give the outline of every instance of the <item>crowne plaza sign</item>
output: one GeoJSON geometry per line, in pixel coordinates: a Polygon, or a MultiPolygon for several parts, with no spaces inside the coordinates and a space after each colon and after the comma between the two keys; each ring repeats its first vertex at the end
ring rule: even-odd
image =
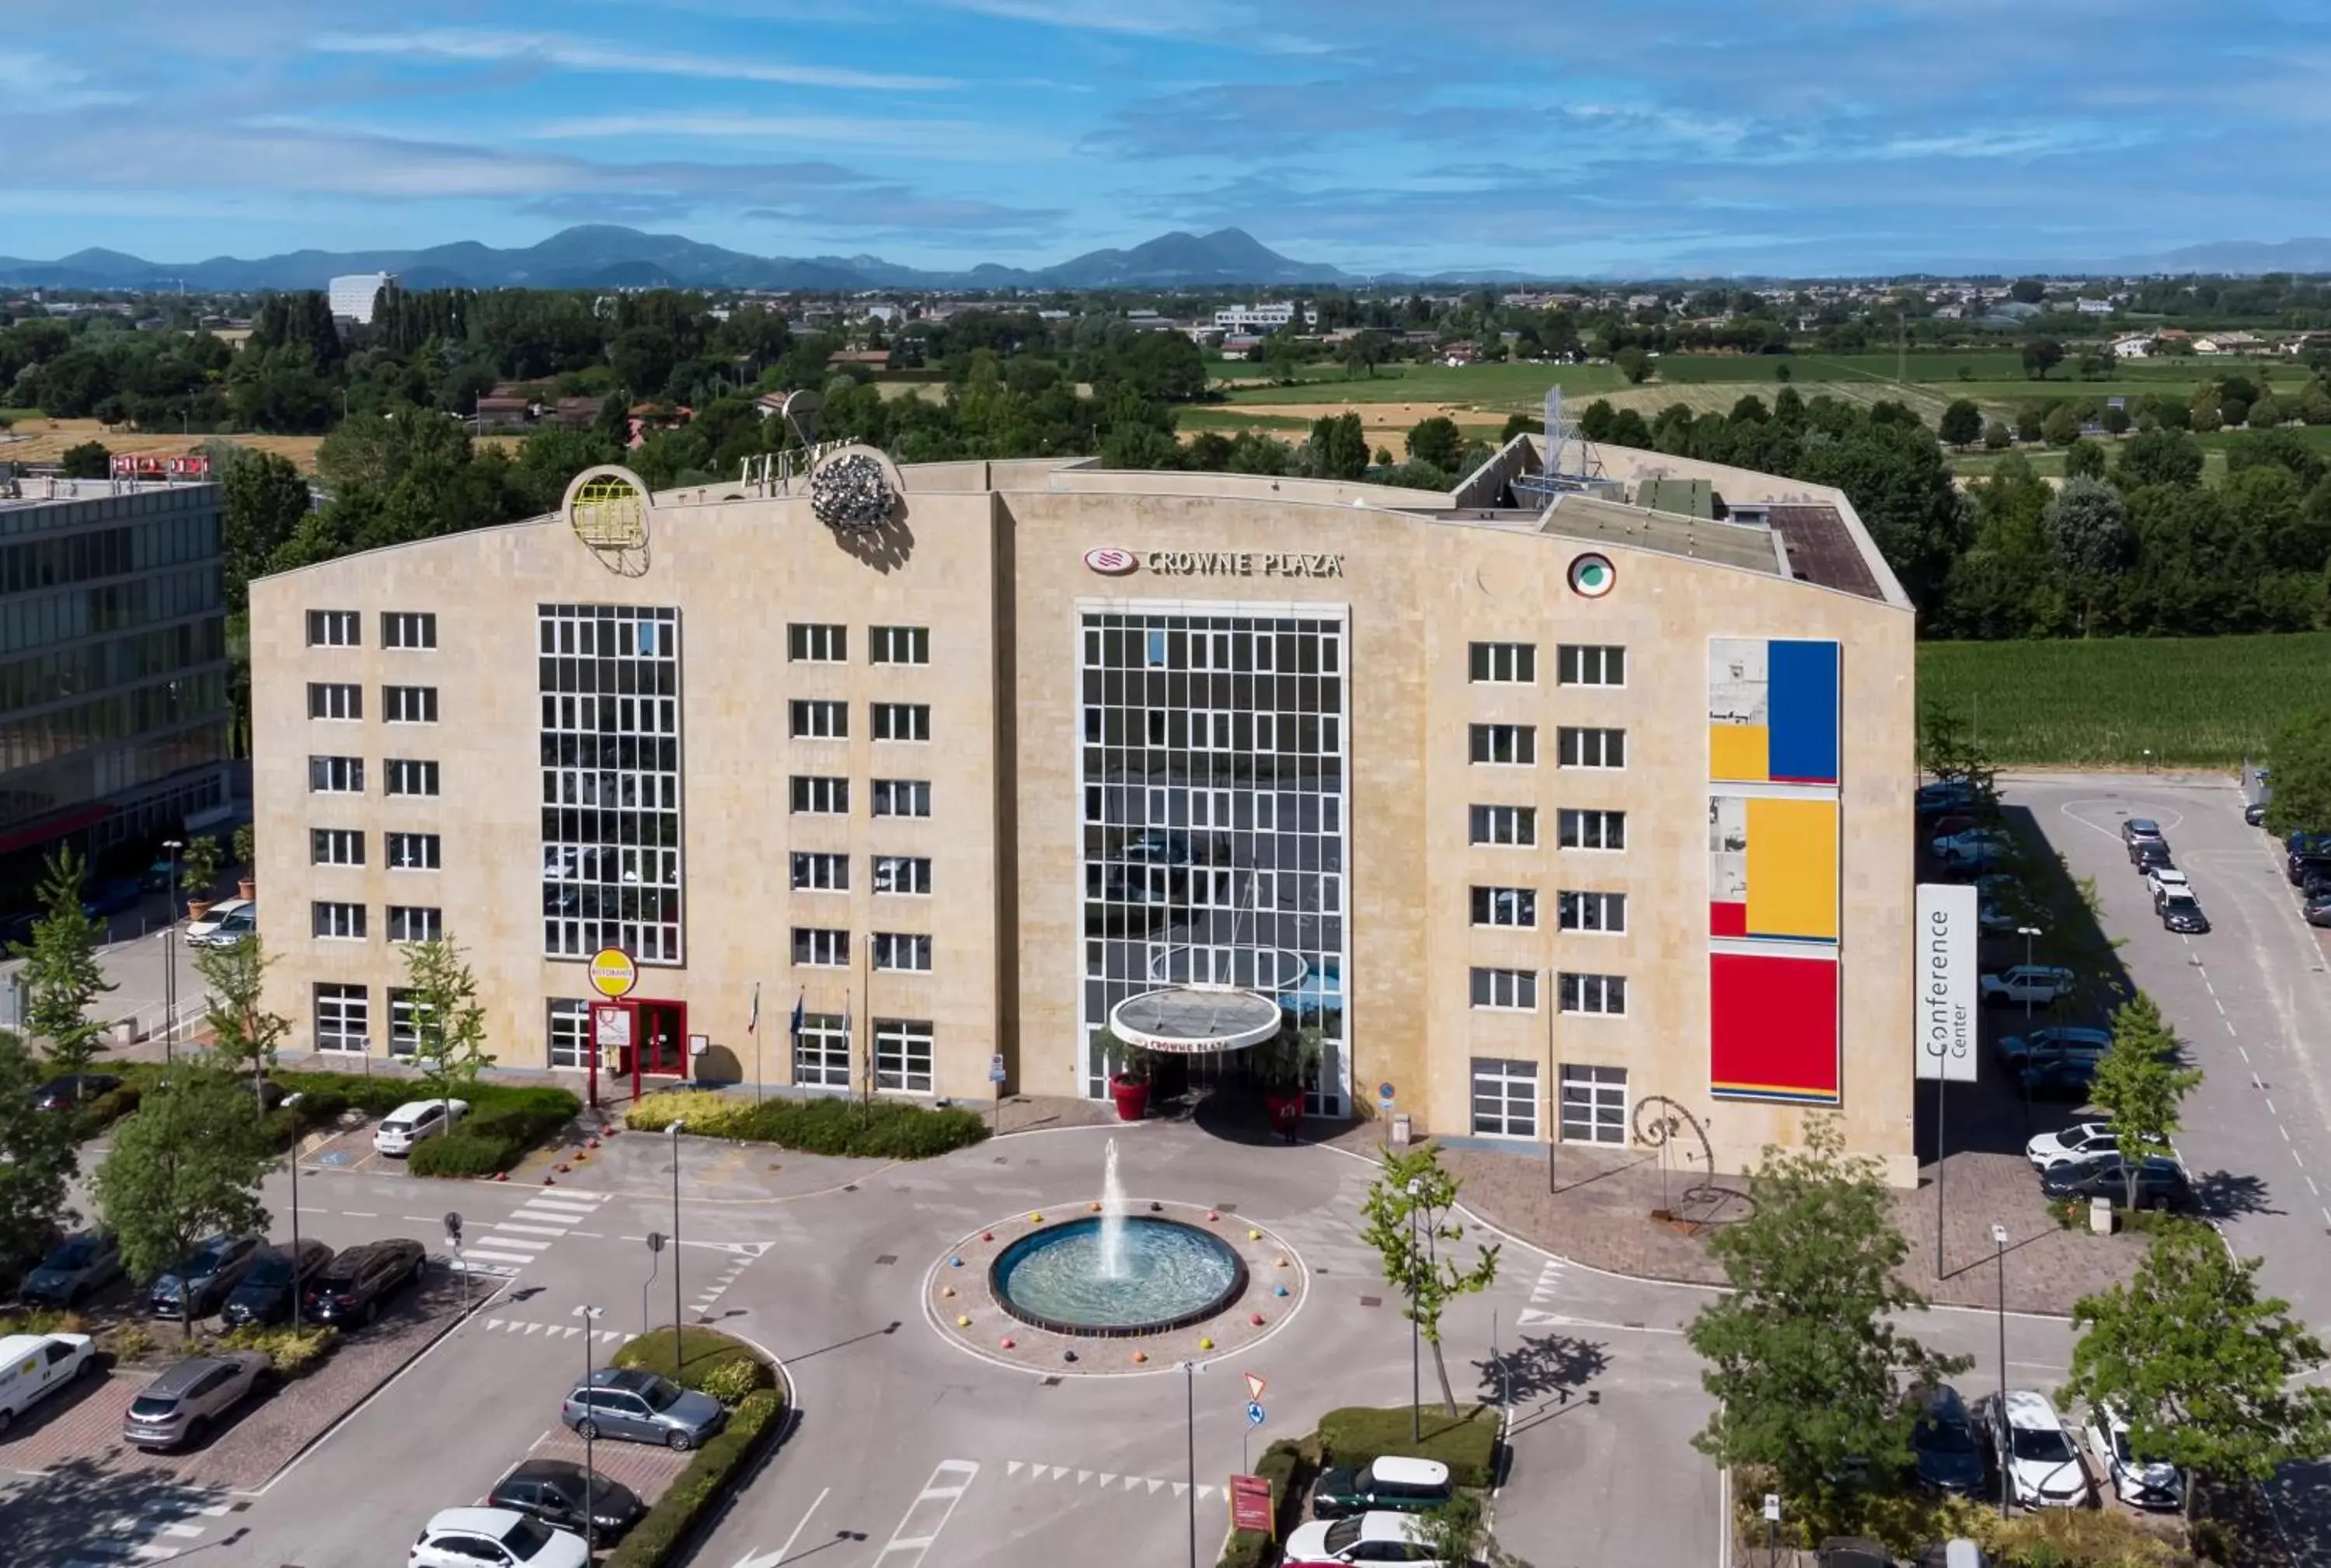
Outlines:
{"type": "Polygon", "coordinates": [[[1211,551],[1190,552],[1168,551],[1133,552],[1114,547],[1089,551],[1085,557],[1089,568],[1104,575],[1122,575],[1137,568],[1162,575],[1339,578],[1344,575],[1343,555],[1293,552],[1211,551]]]}

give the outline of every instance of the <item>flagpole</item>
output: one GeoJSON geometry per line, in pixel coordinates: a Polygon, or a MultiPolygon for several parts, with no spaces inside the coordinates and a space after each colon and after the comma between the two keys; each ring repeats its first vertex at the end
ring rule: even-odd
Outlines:
{"type": "Polygon", "coordinates": [[[754,1038],[755,1050],[756,1104],[761,1103],[763,1097],[763,1063],[761,1041],[757,1028],[760,1012],[760,982],[756,980],[754,986],[751,1012],[751,1026],[749,1031],[754,1038]]]}

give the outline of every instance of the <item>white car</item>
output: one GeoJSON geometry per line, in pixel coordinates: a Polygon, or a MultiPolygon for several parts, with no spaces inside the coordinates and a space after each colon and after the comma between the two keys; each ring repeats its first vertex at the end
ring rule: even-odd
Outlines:
{"type": "Polygon", "coordinates": [[[1422,1523],[1416,1515],[1391,1511],[1373,1511],[1328,1521],[1311,1521],[1297,1526],[1288,1536],[1282,1560],[1288,1568],[1341,1568],[1342,1564],[1377,1563],[1406,1563],[1419,1568],[1444,1568],[1422,1542],[1422,1523]]]}
{"type": "Polygon", "coordinates": [[[2042,1170],[2060,1162],[2117,1152],[2117,1134],[2108,1121],[2095,1120],[2073,1124],[2056,1133],[2037,1135],[2027,1143],[2027,1156],[2034,1166],[2042,1170]]]}
{"type": "Polygon", "coordinates": [[[1980,983],[1980,996],[1983,1003],[1993,1004],[2027,1003],[2044,1007],[2074,992],[2077,983],[2073,973],[2067,968],[2043,965],[2013,965],[2001,974],[1982,975],[1980,983]]]}
{"type": "Polygon", "coordinates": [[[433,1516],[411,1548],[407,1560],[412,1568],[587,1568],[589,1558],[583,1537],[509,1509],[474,1506],[445,1509],[433,1516]]]}
{"type": "Polygon", "coordinates": [[[255,899],[232,898],[214,904],[202,918],[189,921],[184,933],[189,945],[196,946],[227,946],[243,937],[256,935],[257,905],[255,899]]]}
{"type": "Polygon", "coordinates": [[[2191,884],[2185,873],[2173,866],[2155,866],[2147,869],[2145,875],[2147,889],[2157,914],[2170,898],[2176,896],[2191,896],[2191,884]]]}
{"type": "Polygon", "coordinates": [[[2000,1468],[2011,1477],[2015,1502],[2026,1507],[2071,1507],[2085,1505],[2090,1487],[2076,1445],[2049,1398],[2031,1390],[2008,1390],[1993,1401],[1993,1441],[2000,1468]]]}
{"type": "Polygon", "coordinates": [[[376,1130],[374,1141],[376,1151],[386,1155],[407,1155],[417,1143],[443,1131],[465,1117],[470,1107],[461,1099],[432,1099],[405,1102],[384,1118],[376,1130]]]}
{"type": "Polygon", "coordinates": [[[2182,1509],[2184,1498],[2183,1476],[2175,1465],[2161,1461],[2139,1462],[2131,1456],[2128,1422],[2111,1406],[2104,1403],[2092,1409],[2085,1429],[2086,1440],[2099,1468],[2124,1504],[2144,1508],[2182,1509]]]}
{"type": "Polygon", "coordinates": [[[94,1358],[91,1336],[80,1334],[46,1334],[0,1336],[0,1435],[5,1435],[14,1421],[39,1401],[82,1377],[102,1373],[102,1365],[94,1358]]]}

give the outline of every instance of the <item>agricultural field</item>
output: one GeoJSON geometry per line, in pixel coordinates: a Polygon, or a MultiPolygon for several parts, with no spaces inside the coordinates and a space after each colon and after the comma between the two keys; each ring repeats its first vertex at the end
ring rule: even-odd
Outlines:
{"type": "MultiPolygon", "coordinates": [[[[1962,480],[1989,476],[2012,453],[2023,457],[2040,477],[2060,479],[2066,473],[2063,449],[2031,443],[1996,453],[1979,447],[1947,455],[1948,467],[1962,480]]],[[[2192,438],[2203,451],[2203,482],[2207,486],[2222,482],[2227,471],[2226,451],[2244,432],[2193,432],[2192,438]]],[[[2293,438],[2331,461],[2331,426],[2281,426],[2278,433],[2293,438]]],[[[2118,465],[2122,443],[2109,437],[2091,437],[2104,447],[2108,472],[2118,465]]]]}
{"type": "Polygon", "coordinates": [[[2331,702],[2331,632],[2199,639],[2114,639],[1921,643],[1917,653],[1921,706],[1939,706],[1966,722],[1977,741],[2003,765],[2224,767],[2263,755],[2273,731],[2295,714],[2331,702]]]}

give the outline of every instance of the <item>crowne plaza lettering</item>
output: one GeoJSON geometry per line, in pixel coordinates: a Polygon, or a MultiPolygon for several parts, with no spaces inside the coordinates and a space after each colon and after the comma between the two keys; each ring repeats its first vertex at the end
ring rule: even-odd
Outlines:
{"type": "Polygon", "coordinates": [[[1188,552],[1150,551],[1142,555],[1142,566],[1151,573],[1166,575],[1216,575],[1341,578],[1344,575],[1341,554],[1259,552],[1188,552]]]}

